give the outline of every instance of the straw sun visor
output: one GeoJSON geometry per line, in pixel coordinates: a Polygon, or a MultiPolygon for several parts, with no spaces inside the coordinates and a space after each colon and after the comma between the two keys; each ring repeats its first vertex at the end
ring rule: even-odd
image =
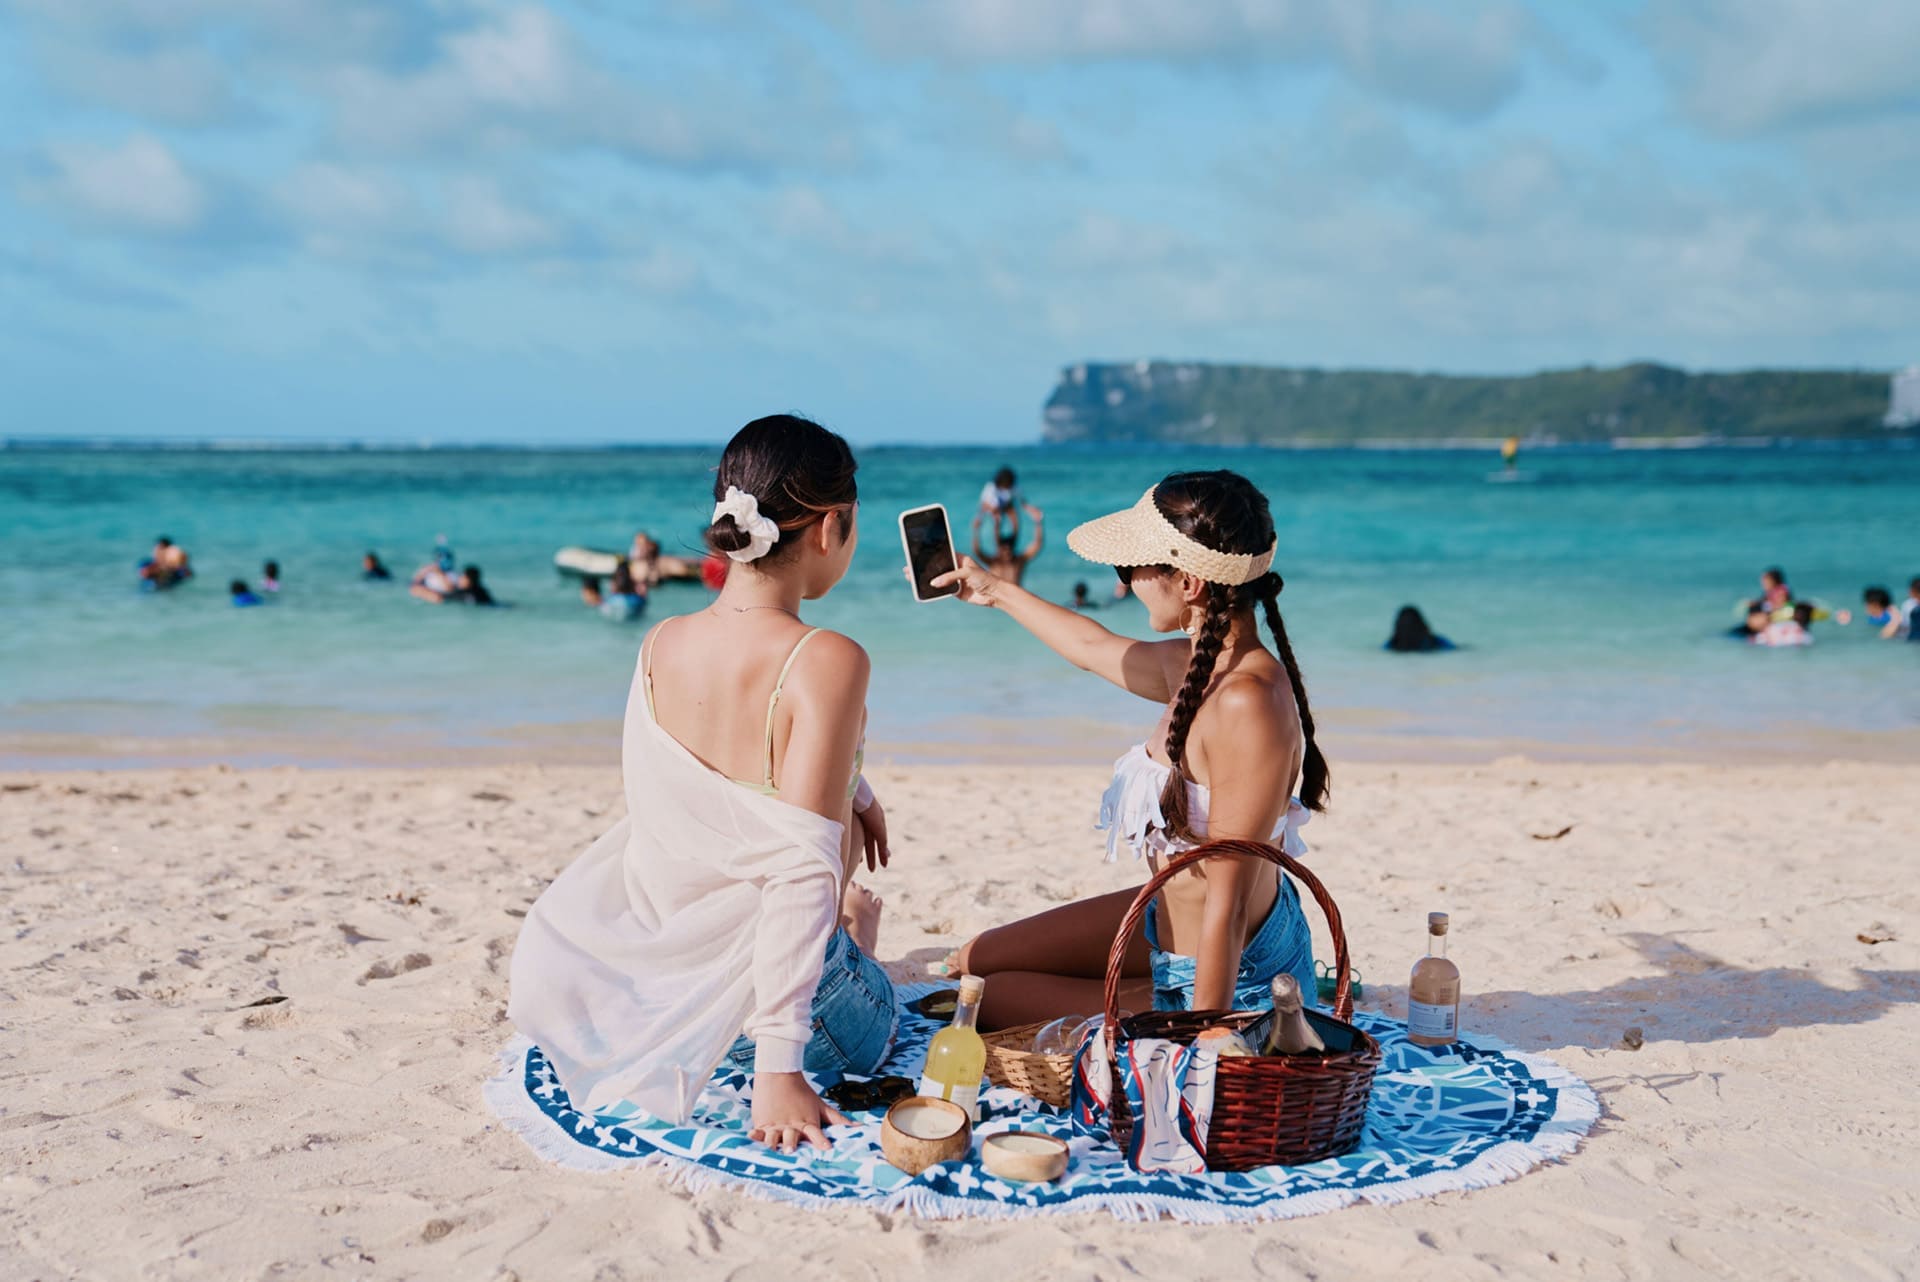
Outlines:
{"type": "Polygon", "coordinates": [[[1228,553],[1210,549],[1178,531],[1160,511],[1154,500],[1155,488],[1150,488],[1132,508],[1087,522],[1073,529],[1067,536],[1068,546],[1088,561],[1117,566],[1169,565],[1206,581],[1230,586],[1247,583],[1268,572],[1276,547],[1254,554],[1228,553]]]}

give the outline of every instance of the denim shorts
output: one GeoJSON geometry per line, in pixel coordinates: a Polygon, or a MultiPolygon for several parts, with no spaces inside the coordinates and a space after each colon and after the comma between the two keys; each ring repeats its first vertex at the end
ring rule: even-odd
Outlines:
{"type": "MultiPolygon", "coordinates": [[[[1235,983],[1233,1007],[1239,1010],[1263,1009],[1272,1004],[1270,982],[1275,975],[1288,971],[1298,979],[1305,1002],[1311,1006],[1315,989],[1311,934],[1291,879],[1282,876],[1278,895],[1265,921],[1243,949],[1235,983]]],[[[1154,1006],[1157,1010],[1191,1010],[1197,963],[1194,957],[1163,952],[1157,944],[1157,897],[1147,908],[1144,927],[1151,954],[1154,1006]]]]}
{"type": "MultiPolygon", "coordinates": [[[[804,1053],[804,1070],[830,1086],[846,1075],[874,1075],[891,1053],[897,1025],[898,1011],[894,988],[883,968],[856,945],[845,929],[839,927],[829,939],[819,985],[811,1006],[811,1036],[804,1053]]],[[[733,1065],[750,1074],[754,1066],[755,1042],[743,1033],[734,1043],[726,1056],[733,1065]]]]}

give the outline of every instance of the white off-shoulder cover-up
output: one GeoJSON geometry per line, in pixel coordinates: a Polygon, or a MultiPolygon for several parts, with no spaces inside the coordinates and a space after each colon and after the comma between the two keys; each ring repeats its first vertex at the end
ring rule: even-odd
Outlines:
{"type": "MultiPolygon", "coordinates": [[[[1191,848],[1195,844],[1169,837],[1159,801],[1171,768],[1149,757],[1144,743],[1135,745],[1115,761],[1113,777],[1101,801],[1096,827],[1107,834],[1106,862],[1116,862],[1124,845],[1136,859],[1169,856],[1191,848]]],[[[1305,858],[1309,849],[1297,831],[1311,819],[1311,812],[1294,796],[1268,841],[1295,858],[1305,858]]],[[[1189,828],[1196,834],[1206,835],[1210,801],[1209,788],[1187,780],[1189,828]]]]}
{"type": "Polygon", "coordinates": [[[562,872],[528,911],[512,959],[509,1019],[540,1047],[578,1109],[590,1115],[624,1099],[658,1117],[684,1123],[706,1082],[742,1029],[756,1041],[756,1072],[798,1072],[803,1065],[820,962],[840,915],[843,825],[732,781],[700,761],[653,720],[638,669],[624,722],[622,771],[628,814],[562,872]]]}

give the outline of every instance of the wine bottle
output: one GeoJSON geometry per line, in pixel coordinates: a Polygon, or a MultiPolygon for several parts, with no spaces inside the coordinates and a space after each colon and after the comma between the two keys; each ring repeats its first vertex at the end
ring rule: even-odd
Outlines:
{"type": "Polygon", "coordinates": [[[1449,915],[1441,911],[1428,914],[1428,951],[1412,968],[1409,986],[1408,1041],[1421,1046],[1442,1046],[1458,1040],[1459,968],[1446,957],[1449,915]]]}
{"type": "Polygon", "coordinates": [[[975,1122],[980,1121],[979,1094],[986,1063],[985,1045],[975,1027],[984,989],[984,977],[965,975],[960,979],[958,1001],[950,1025],[935,1035],[929,1046],[917,1091],[917,1095],[950,1101],[966,1109],[975,1122]]]}
{"type": "Polygon", "coordinates": [[[1283,972],[1274,976],[1270,985],[1273,1010],[1263,1049],[1265,1055],[1290,1055],[1325,1052],[1325,1043],[1304,1016],[1302,995],[1298,981],[1292,974],[1283,972]]]}

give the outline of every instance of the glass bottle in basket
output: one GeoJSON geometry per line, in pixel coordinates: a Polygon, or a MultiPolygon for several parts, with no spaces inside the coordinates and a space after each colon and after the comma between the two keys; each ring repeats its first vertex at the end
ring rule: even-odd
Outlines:
{"type": "Polygon", "coordinates": [[[986,1064],[986,1047],[975,1026],[984,990],[984,978],[966,974],[960,978],[957,1004],[950,1026],[936,1034],[930,1043],[917,1090],[919,1096],[948,1100],[967,1110],[976,1123],[980,1120],[979,1094],[986,1064]]]}
{"type": "Polygon", "coordinates": [[[1446,912],[1433,912],[1428,914],[1428,952],[1412,968],[1409,985],[1408,1041],[1421,1046],[1440,1046],[1458,1040],[1458,1008],[1460,997],[1460,976],[1458,967],[1446,957],[1449,918],[1446,912]]]}
{"type": "Polygon", "coordinates": [[[1325,1043],[1304,1016],[1302,995],[1298,981],[1292,974],[1283,972],[1274,976],[1271,982],[1273,1009],[1262,1053],[1268,1055],[1292,1055],[1325,1052],[1325,1043]]]}

